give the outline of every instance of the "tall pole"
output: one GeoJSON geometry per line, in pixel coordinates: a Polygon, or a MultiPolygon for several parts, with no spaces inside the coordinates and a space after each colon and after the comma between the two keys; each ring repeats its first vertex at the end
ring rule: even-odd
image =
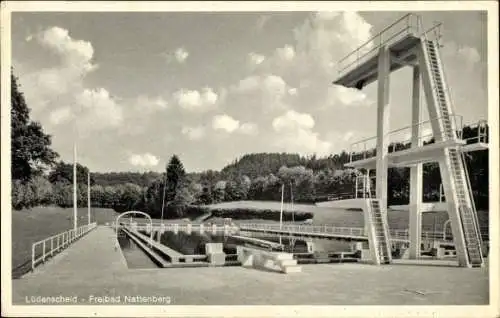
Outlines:
{"type": "MultiPolygon", "coordinates": [[[[284,182],[282,185],[281,201],[280,218],[280,232],[282,229],[282,224],[283,210],[284,194],[284,182]]],[[[280,233],[280,245],[282,244],[282,240],[281,235],[280,233]]]]}
{"type": "Polygon", "coordinates": [[[74,154],[73,174],[73,197],[74,217],[74,228],[76,231],[77,225],[77,152],[76,141],[74,144],[74,151],[73,156],[74,154]]]}
{"type": "Polygon", "coordinates": [[[87,197],[88,215],[88,224],[92,223],[91,222],[91,199],[90,194],[91,196],[90,185],[90,171],[88,172],[87,185],[87,197]]]}
{"type": "Polygon", "coordinates": [[[293,189],[292,182],[290,182],[291,202],[292,217],[292,221],[294,224],[294,206],[293,189]]]}
{"type": "Polygon", "coordinates": [[[163,195],[162,200],[161,217],[161,223],[163,223],[164,209],[165,194],[166,184],[166,177],[164,178],[163,195]]]}

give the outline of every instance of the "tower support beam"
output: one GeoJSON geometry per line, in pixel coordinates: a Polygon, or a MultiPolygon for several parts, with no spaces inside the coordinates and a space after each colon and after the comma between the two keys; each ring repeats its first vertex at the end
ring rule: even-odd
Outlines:
{"type": "MultiPolygon", "coordinates": [[[[409,218],[409,228],[410,248],[409,253],[410,259],[416,259],[420,257],[421,241],[422,219],[421,202],[422,204],[422,163],[418,163],[410,168],[410,195],[409,218]]],[[[420,137],[420,126],[417,124],[421,121],[420,92],[420,68],[416,65],[413,69],[412,106],[412,118],[411,147],[418,147],[422,146],[422,141],[420,137]]]]}
{"type": "Polygon", "coordinates": [[[377,153],[376,170],[376,195],[380,202],[382,211],[387,211],[388,158],[389,134],[390,107],[389,98],[390,74],[390,60],[391,62],[390,52],[387,46],[383,46],[379,49],[378,76],[377,111],[377,142],[376,149],[377,153]]]}

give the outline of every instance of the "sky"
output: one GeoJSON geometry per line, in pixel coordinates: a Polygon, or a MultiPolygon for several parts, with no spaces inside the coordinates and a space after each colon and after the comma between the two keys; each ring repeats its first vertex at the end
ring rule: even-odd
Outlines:
{"type": "MultiPolygon", "coordinates": [[[[246,153],[261,152],[287,152],[323,156],[347,150],[352,142],[376,135],[376,82],[359,91],[331,85],[336,75],[336,62],[407,12],[291,12],[38,12],[16,12],[12,14],[12,63],[34,120],[41,122],[46,132],[52,135],[53,147],[65,161],[72,161],[74,140],[78,146],[78,161],[93,171],[163,171],[170,156],[178,154],[187,171],[218,170],[246,153]]],[[[419,12],[427,26],[436,20],[443,23],[442,58],[456,113],[462,115],[465,125],[487,118],[487,56],[486,13],[477,11],[447,12],[419,12]]],[[[406,67],[390,75],[391,131],[411,124],[411,68],[406,67]]]]}

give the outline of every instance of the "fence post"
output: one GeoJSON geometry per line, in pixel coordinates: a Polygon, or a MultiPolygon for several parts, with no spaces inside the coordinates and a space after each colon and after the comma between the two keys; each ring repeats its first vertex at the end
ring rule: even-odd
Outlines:
{"type": "Polygon", "coordinates": [[[34,271],[35,265],[35,249],[36,245],[34,243],[32,246],[32,271],[34,271]]]}
{"type": "Polygon", "coordinates": [[[44,239],[42,246],[43,244],[43,258],[42,258],[45,263],[45,252],[46,246],[46,242],[44,239]]]}
{"type": "Polygon", "coordinates": [[[51,250],[50,255],[53,256],[53,249],[54,251],[53,246],[53,237],[51,237],[51,250]]]}

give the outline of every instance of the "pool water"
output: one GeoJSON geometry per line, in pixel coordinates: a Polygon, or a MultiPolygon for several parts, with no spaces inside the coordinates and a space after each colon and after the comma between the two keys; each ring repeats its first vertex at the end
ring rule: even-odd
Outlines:
{"type": "Polygon", "coordinates": [[[139,246],[126,236],[124,232],[120,230],[118,237],[118,241],[119,243],[126,261],[129,268],[134,269],[149,268],[153,268],[158,267],[156,264],[139,246]]]}

